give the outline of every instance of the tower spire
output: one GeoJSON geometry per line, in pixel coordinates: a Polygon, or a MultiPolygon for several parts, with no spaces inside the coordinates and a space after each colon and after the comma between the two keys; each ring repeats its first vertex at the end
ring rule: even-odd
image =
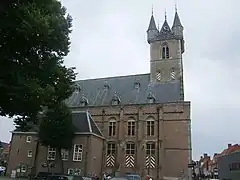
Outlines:
{"type": "Polygon", "coordinates": [[[177,12],[177,0],[175,0],[175,12],[177,12]]]}
{"type": "Polygon", "coordinates": [[[152,5],[152,16],[154,12],[153,4],[152,5]]]}
{"type": "Polygon", "coordinates": [[[166,7],[165,10],[165,22],[167,20],[167,16],[166,7]]]}

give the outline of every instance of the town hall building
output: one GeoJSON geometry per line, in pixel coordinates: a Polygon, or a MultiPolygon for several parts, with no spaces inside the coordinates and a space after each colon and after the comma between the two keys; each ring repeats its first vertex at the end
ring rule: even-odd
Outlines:
{"type": "MultiPolygon", "coordinates": [[[[191,174],[187,164],[192,163],[190,102],[184,100],[183,65],[184,42],[183,29],[177,10],[171,27],[169,26],[166,15],[161,29],[157,28],[153,14],[152,14],[147,32],[147,42],[149,43],[150,53],[149,64],[151,73],[83,80],[76,81],[76,90],[66,102],[72,109],[73,115],[73,124],[79,129],[75,136],[72,150],[62,152],[64,160],[64,165],[66,173],[70,173],[73,171],[85,176],[94,173],[100,176],[104,172],[123,175],[127,173],[136,173],[143,177],[148,174],[156,179],[187,177],[191,174]]],[[[34,157],[36,153],[36,141],[32,140],[37,138],[37,133],[33,132],[13,132],[8,167],[8,174],[15,168],[16,164],[25,164],[29,169],[35,164],[38,172],[45,171],[43,164],[56,159],[56,152],[54,148],[38,147],[38,157],[34,157]],[[21,158],[17,156],[21,154],[21,158]]],[[[51,171],[57,171],[57,159],[56,164],[51,171]]],[[[23,171],[27,172],[26,167],[23,171]]]]}

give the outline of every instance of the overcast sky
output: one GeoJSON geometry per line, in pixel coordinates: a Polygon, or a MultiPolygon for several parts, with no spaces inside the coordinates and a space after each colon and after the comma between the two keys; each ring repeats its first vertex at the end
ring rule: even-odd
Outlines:
{"type": "MultiPolygon", "coordinates": [[[[240,104],[240,87],[239,83],[240,75],[240,55],[239,51],[240,33],[240,25],[238,21],[240,14],[240,1],[236,0],[178,0],[177,4],[179,14],[184,28],[186,50],[183,56],[185,93],[186,100],[190,100],[192,104],[192,129],[193,151],[194,159],[198,158],[204,152],[210,153],[219,152],[226,147],[228,143],[239,143],[240,136],[239,132],[240,122],[239,116],[240,104]]],[[[65,62],[67,66],[75,66],[78,73],[78,79],[125,75],[147,73],[149,72],[149,46],[146,40],[146,31],[150,20],[152,3],[154,7],[155,20],[159,20],[160,27],[164,20],[164,11],[166,7],[168,23],[172,25],[174,10],[174,0],[103,0],[62,0],[63,3],[73,18],[73,27],[71,51],[65,62]]],[[[0,140],[9,141],[10,137],[9,131],[13,129],[13,125],[12,121],[8,119],[0,118],[0,140]]]]}

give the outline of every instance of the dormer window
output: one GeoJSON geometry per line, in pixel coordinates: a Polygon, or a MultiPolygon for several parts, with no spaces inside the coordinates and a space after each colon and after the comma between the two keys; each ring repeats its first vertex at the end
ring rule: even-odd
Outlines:
{"type": "Polygon", "coordinates": [[[115,92],[112,99],[111,104],[114,105],[119,105],[120,103],[121,102],[119,97],[116,92],[115,92]]]}
{"type": "Polygon", "coordinates": [[[88,100],[83,94],[81,101],[80,102],[80,106],[83,107],[87,106],[89,103],[88,104],[88,100]]]}
{"type": "Polygon", "coordinates": [[[81,91],[81,86],[77,84],[76,86],[75,84],[75,92],[78,93],[81,91]]]}
{"type": "Polygon", "coordinates": [[[156,98],[155,98],[154,94],[150,91],[147,98],[148,99],[148,103],[155,103],[156,98]]]}
{"type": "Polygon", "coordinates": [[[105,81],[104,84],[104,89],[107,90],[108,90],[110,86],[109,85],[107,81],[105,81]]]}
{"type": "Polygon", "coordinates": [[[134,84],[134,88],[137,89],[139,89],[140,88],[140,84],[137,80],[134,84]]]}

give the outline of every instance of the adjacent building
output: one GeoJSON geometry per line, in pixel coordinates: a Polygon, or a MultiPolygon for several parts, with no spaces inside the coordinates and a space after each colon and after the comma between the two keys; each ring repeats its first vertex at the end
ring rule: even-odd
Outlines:
{"type": "MultiPolygon", "coordinates": [[[[154,179],[175,178],[191,176],[191,172],[187,165],[192,162],[191,135],[190,102],[184,100],[183,71],[183,64],[182,55],[184,52],[184,46],[183,27],[180,21],[179,15],[176,11],[172,27],[169,26],[166,15],[161,29],[157,29],[153,14],[150,19],[150,23],[147,32],[147,41],[150,46],[150,73],[125,76],[112,77],[82,80],[76,81],[76,90],[66,102],[72,108],[73,116],[73,123],[79,128],[83,128],[83,123],[88,122],[87,129],[80,129],[75,137],[72,150],[68,152],[68,159],[64,162],[65,172],[81,172],[82,175],[96,174],[100,176],[103,172],[124,174],[127,173],[136,173],[142,176],[151,175],[154,179]],[[88,119],[75,115],[81,112],[87,114],[88,119]]],[[[8,171],[9,173],[16,168],[16,164],[27,164],[23,170],[27,172],[26,167],[35,168],[37,172],[42,171],[46,171],[50,160],[55,162],[51,169],[53,171],[57,171],[58,165],[57,160],[51,156],[56,155],[53,148],[40,147],[36,149],[36,132],[30,132],[26,133],[20,132],[13,132],[8,171]]],[[[63,151],[63,158],[66,156],[63,151]]]]}
{"type": "Polygon", "coordinates": [[[219,157],[218,162],[219,179],[226,180],[239,180],[240,178],[240,151],[236,151],[238,152],[233,152],[229,154],[219,157]]]}
{"type": "Polygon", "coordinates": [[[9,153],[10,146],[9,143],[3,142],[0,141],[0,167],[1,165],[5,166],[7,164],[9,153]]]}
{"type": "MultiPolygon", "coordinates": [[[[73,124],[76,130],[75,136],[73,140],[73,148],[69,150],[62,150],[62,155],[63,165],[66,173],[82,174],[89,175],[92,173],[97,174],[101,174],[102,170],[103,155],[102,157],[104,145],[104,139],[103,135],[99,129],[89,113],[85,111],[73,111],[72,118],[73,124]]],[[[50,147],[46,147],[39,145],[36,132],[12,132],[12,140],[9,161],[7,171],[8,174],[12,174],[12,170],[17,170],[18,176],[28,176],[32,171],[34,167],[34,172],[44,172],[48,171],[55,172],[59,172],[61,167],[57,153],[55,148],[50,147]]]]}

